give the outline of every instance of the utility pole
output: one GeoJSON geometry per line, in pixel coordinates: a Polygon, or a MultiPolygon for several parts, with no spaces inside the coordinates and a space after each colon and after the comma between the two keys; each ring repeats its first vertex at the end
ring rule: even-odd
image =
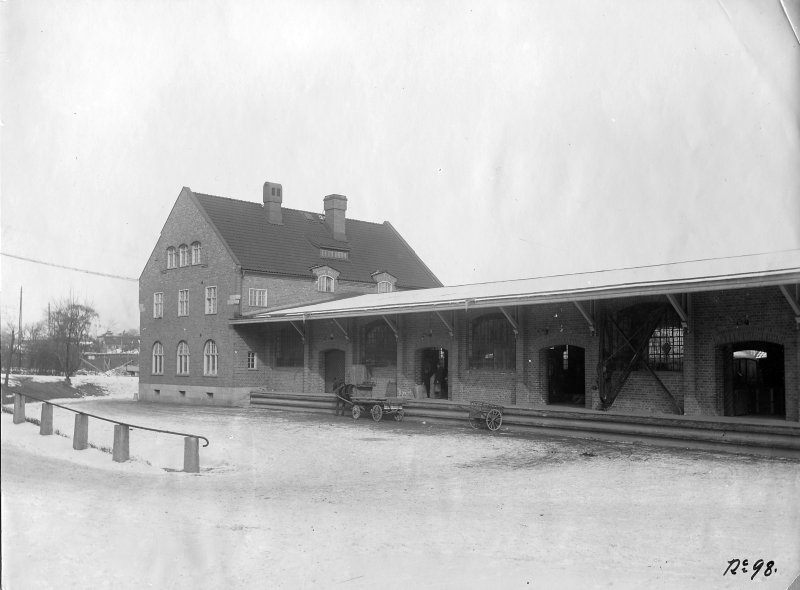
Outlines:
{"type": "Polygon", "coordinates": [[[19,338],[18,349],[19,349],[18,358],[20,373],[22,372],[22,342],[23,338],[22,327],[22,296],[23,288],[21,284],[20,289],[19,309],[18,330],[18,334],[19,338]]]}

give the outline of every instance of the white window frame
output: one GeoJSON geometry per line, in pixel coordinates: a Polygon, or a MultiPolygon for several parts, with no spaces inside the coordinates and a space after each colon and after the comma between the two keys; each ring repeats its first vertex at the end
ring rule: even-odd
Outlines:
{"type": "Polygon", "coordinates": [[[178,293],[178,317],[185,317],[189,315],[189,289],[181,289],[178,293]]]}
{"type": "Polygon", "coordinates": [[[254,307],[267,307],[268,296],[266,288],[249,288],[248,297],[248,302],[249,306],[254,307]]]}
{"type": "Polygon", "coordinates": [[[157,292],[153,294],[153,318],[163,318],[163,292],[157,292]]]}
{"type": "Polygon", "coordinates": [[[327,292],[331,293],[335,292],[335,278],[332,276],[327,274],[323,274],[318,276],[317,283],[317,287],[319,292],[327,292]]]}
{"type": "Polygon", "coordinates": [[[166,252],[167,258],[167,269],[173,269],[177,267],[177,254],[176,250],[174,246],[168,247],[166,252]]]}
{"type": "Polygon", "coordinates": [[[377,285],[377,293],[389,293],[394,291],[393,284],[389,281],[379,281],[377,285]]]}
{"type": "Polygon", "coordinates": [[[161,342],[157,341],[153,344],[152,352],[152,356],[151,375],[163,375],[163,346],[161,342]]]}
{"type": "Polygon", "coordinates": [[[189,375],[190,363],[190,354],[188,344],[186,341],[179,341],[177,348],[177,354],[176,373],[179,375],[189,375]]]}
{"type": "Polygon", "coordinates": [[[201,246],[200,242],[196,241],[191,244],[191,265],[197,265],[201,264],[201,246]]]}
{"type": "Polygon", "coordinates": [[[217,346],[214,340],[207,340],[204,346],[204,376],[217,376],[218,372],[218,351],[217,346]]]}
{"type": "Polygon", "coordinates": [[[178,263],[179,267],[184,267],[189,265],[189,247],[185,244],[181,244],[178,248],[178,263]]]}
{"type": "Polygon", "coordinates": [[[257,357],[255,351],[248,351],[247,356],[247,369],[252,370],[257,369],[257,357]]]}
{"type": "Polygon", "coordinates": [[[217,313],[217,286],[207,286],[205,289],[205,315],[213,314],[217,313]]]}

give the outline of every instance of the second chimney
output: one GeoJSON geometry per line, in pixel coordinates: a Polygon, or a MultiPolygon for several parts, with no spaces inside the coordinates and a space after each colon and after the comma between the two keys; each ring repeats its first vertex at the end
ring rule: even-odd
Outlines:
{"type": "Polygon", "coordinates": [[[282,185],[277,183],[265,182],[263,186],[263,201],[269,223],[273,224],[282,225],[282,185]]]}
{"type": "Polygon", "coordinates": [[[347,206],[347,198],[342,195],[333,194],[324,197],[325,222],[332,233],[335,240],[342,241],[346,241],[346,219],[345,214],[347,206]]]}

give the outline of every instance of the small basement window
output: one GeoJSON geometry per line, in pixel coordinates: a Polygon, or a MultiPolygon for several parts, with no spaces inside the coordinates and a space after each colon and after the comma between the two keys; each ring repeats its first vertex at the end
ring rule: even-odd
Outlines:
{"type": "Polygon", "coordinates": [[[179,394],[184,397],[186,396],[186,391],[184,390],[179,390],[179,394]]]}

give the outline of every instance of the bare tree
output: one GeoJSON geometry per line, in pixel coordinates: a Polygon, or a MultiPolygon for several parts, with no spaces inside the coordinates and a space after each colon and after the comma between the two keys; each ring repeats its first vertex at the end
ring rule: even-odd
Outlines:
{"type": "Polygon", "coordinates": [[[86,303],[80,303],[73,294],[53,304],[51,313],[52,337],[60,368],[64,375],[67,383],[80,365],[80,358],[83,344],[87,341],[92,324],[98,315],[92,306],[86,303]]]}

